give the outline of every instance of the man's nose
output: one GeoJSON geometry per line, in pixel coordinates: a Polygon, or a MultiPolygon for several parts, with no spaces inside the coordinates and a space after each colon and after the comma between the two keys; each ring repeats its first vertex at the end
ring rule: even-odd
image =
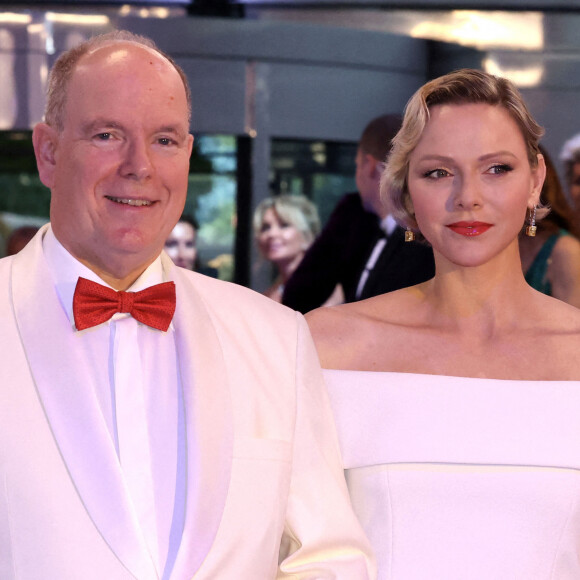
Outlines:
{"type": "Polygon", "coordinates": [[[141,181],[151,176],[153,169],[153,165],[151,159],[151,153],[147,143],[139,139],[131,140],[126,149],[125,156],[121,168],[123,176],[141,181]]]}

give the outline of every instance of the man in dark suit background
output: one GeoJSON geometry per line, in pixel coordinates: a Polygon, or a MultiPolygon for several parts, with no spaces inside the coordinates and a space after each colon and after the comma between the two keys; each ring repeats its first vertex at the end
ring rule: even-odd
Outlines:
{"type": "Polygon", "coordinates": [[[384,115],[372,120],[363,131],[356,156],[356,181],[358,192],[347,194],[340,200],[320,235],[309,249],[304,258],[286,285],[283,298],[284,304],[304,313],[322,305],[338,284],[342,284],[346,302],[352,302],[423,282],[434,275],[434,262],[431,247],[421,243],[404,241],[404,229],[396,224],[381,201],[379,191],[379,185],[383,164],[390,150],[391,141],[400,127],[402,118],[398,115],[384,115]]]}

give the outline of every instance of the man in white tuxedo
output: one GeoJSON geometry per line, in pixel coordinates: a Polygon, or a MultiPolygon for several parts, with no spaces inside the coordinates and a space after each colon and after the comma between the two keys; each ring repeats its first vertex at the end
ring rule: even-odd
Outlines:
{"type": "Polygon", "coordinates": [[[266,580],[272,578],[357,580],[375,577],[368,546],[348,502],[333,424],[315,352],[302,316],[246,289],[175,267],[161,249],[183,210],[193,138],[189,133],[190,92],[183,72],[147,39],[119,31],[92,40],[62,55],[51,72],[45,122],[35,126],[33,138],[40,178],[52,190],[51,220],[21,253],[0,261],[0,577],[4,580],[266,580]]]}

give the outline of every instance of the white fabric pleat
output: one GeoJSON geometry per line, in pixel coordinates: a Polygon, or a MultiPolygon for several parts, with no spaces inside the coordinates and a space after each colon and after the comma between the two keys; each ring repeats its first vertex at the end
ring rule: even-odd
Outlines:
{"type": "Polygon", "coordinates": [[[152,464],[142,368],[138,338],[138,322],[131,317],[125,317],[114,322],[116,326],[115,333],[115,405],[119,461],[136,514],[150,553],[158,571],[160,570],[159,551],[157,533],[157,520],[152,470],[152,464]]]}

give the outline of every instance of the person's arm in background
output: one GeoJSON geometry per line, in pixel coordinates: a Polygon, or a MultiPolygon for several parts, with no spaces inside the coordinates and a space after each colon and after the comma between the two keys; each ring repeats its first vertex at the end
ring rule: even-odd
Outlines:
{"type": "Polygon", "coordinates": [[[339,283],[343,286],[346,301],[352,299],[349,293],[353,292],[368,252],[368,241],[374,234],[378,221],[376,216],[364,210],[358,192],[343,196],[333,211],[321,233],[307,251],[303,259],[285,286],[282,303],[304,314],[322,305],[331,295],[339,283]]]}
{"type": "Polygon", "coordinates": [[[552,296],[570,304],[576,307],[580,307],[580,242],[575,236],[569,235],[564,235],[559,238],[552,252],[550,263],[548,267],[547,275],[552,287],[552,296]]]}

